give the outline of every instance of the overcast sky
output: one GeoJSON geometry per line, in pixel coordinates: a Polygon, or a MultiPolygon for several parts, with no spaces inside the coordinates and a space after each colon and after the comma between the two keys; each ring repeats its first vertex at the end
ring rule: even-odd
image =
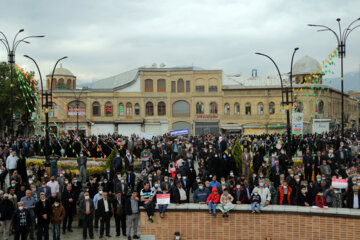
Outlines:
{"type": "MultiPolygon", "coordinates": [[[[324,24],[337,29],[336,18],[341,17],[344,27],[360,16],[360,1],[348,0],[320,0],[316,1],[300,0],[295,1],[283,0],[253,0],[249,1],[239,0],[141,0],[85,0],[81,1],[67,0],[58,1],[40,0],[33,1],[25,0],[3,0],[0,9],[0,30],[11,39],[18,30],[24,27],[25,31],[21,36],[34,35],[46,35],[44,39],[33,39],[30,45],[24,44],[20,45],[16,53],[16,63],[28,70],[34,70],[35,66],[22,55],[27,54],[36,59],[44,76],[50,72],[56,60],[63,56],[70,56],[62,64],[77,76],[80,83],[89,82],[111,76],[140,66],[164,63],[168,66],[194,65],[207,69],[221,69],[230,74],[250,75],[253,68],[258,69],[258,75],[275,74],[275,69],[269,60],[253,54],[258,51],[268,54],[277,61],[282,72],[288,72],[290,68],[290,60],[293,49],[299,47],[295,60],[306,55],[316,58],[319,62],[325,59],[330,52],[336,48],[336,38],[329,32],[316,32],[315,28],[307,27],[308,23],[324,24]]],[[[360,29],[353,31],[347,41],[347,57],[345,61],[345,72],[359,71],[360,59],[360,29]]],[[[7,58],[5,48],[1,47],[0,52],[0,60],[4,62],[7,58]]],[[[338,59],[334,62],[340,66],[338,59]]],[[[337,67],[334,72],[340,73],[337,67]]]]}

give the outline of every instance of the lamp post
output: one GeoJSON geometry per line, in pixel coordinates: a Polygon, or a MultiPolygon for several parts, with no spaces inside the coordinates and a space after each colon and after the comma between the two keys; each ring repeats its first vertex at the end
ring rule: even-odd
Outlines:
{"type": "Polygon", "coordinates": [[[290,115],[290,103],[292,107],[293,101],[293,96],[292,91],[293,93],[292,86],[292,71],[293,61],[296,51],[300,48],[295,48],[291,59],[290,74],[289,72],[290,78],[290,89],[288,86],[284,86],[283,80],[279,69],[277,65],[273,59],[269,56],[265,54],[256,52],[255,54],[260,55],[266,57],[272,61],[276,68],[279,76],[280,78],[282,93],[282,105],[286,104],[287,122],[287,131],[288,139],[287,152],[291,161],[292,157],[291,147],[292,141],[291,136],[290,115]],[[284,95],[285,93],[286,102],[284,102],[284,95]],[[291,100],[289,100],[289,92],[290,94],[291,100]]]}
{"type": "Polygon", "coordinates": [[[335,19],[338,23],[339,30],[339,34],[338,34],[332,29],[324,25],[308,24],[308,26],[321,28],[321,29],[317,31],[328,31],[332,32],[335,36],[337,40],[338,46],[338,55],[341,61],[341,136],[344,137],[344,87],[343,68],[343,60],[346,56],[346,41],[350,33],[355,29],[359,27],[360,27],[360,24],[353,27],[352,26],[355,22],[360,21],[360,18],[357,19],[350,23],[349,26],[342,31],[340,21],[342,20],[339,18],[335,19]]]}
{"type": "Polygon", "coordinates": [[[53,104],[52,97],[52,83],[54,74],[56,67],[59,62],[68,57],[63,57],[57,60],[56,64],[54,66],[50,82],[51,82],[51,86],[50,93],[48,89],[47,91],[46,89],[44,93],[42,77],[40,70],[36,61],[32,58],[27,55],[23,55],[27,58],[31,59],[35,64],[39,73],[39,75],[41,83],[42,105],[42,109],[44,109],[45,115],[45,121],[46,119],[45,126],[45,166],[48,167],[50,163],[49,160],[49,156],[51,155],[50,151],[50,147],[49,124],[49,108],[52,108],[53,104]],[[45,97],[45,104],[44,101],[44,95],[45,97]]]}
{"type": "Polygon", "coordinates": [[[7,51],[8,57],[8,62],[10,65],[10,82],[11,80],[10,87],[10,113],[11,117],[10,126],[10,133],[11,137],[13,137],[14,131],[14,117],[13,90],[14,86],[13,79],[13,66],[15,63],[15,53],[20,43],[23,42],[29,44],[31,43],[25,39],[34,38],[40,38],[45,36],[28,36],[23,38],[19,40],[16,40],[19,34],[23,32],[24,30],[25,29],[20,29],[16,34],[13,40],[12,44],[10,44],[7,38],[4,33],[0,31],[0,35],[1,34],[3,38],[0,38],[0,40],[4,45],[7,51]]]}

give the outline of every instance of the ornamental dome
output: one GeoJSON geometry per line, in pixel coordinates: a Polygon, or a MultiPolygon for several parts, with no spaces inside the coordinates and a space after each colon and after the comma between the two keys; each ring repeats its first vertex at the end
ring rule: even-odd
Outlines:
{"type": "Polygon", "coordinates": [[[319,62],[315,59],[311,57],[307,56],[305,56],[303,57],[294,63],[292,74],[295,75],[307,75],[311,73],[315,73],[315,72],[319,73],[319,68],[321,71],[321,66],[319,62]]]}

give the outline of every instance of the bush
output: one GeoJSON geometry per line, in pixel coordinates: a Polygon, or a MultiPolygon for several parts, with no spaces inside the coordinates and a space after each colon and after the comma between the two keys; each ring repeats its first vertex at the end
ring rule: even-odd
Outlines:
{"type": "Polygon", "coordinates": [[[242,173],[242,160],[241,162],[242,149],[238,137],[235,142],[234,146],[232,150],[232,154],[234,158],[236,163],[236,167],[238,171],[238,174],[241,175],[242,173]]]}
{"type": "Polygon", "coordinates": [[[112,173],[113,171],[113,160],[116,156],[118,152],[117,148],[115,147],[117,146],[114,146],[111,153],[108,157],[106,161],[106,165],[105,163],[106,168],[109,168],[112,173]]]}

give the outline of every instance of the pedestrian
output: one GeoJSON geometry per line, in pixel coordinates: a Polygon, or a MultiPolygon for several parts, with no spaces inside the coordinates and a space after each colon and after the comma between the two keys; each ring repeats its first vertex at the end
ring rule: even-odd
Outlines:
{"type": "Polygon", "coordinates": [[[22,202],[18,202],[18,205],[17,203],[18,208],[14,213],[12,220],[12,231],[14,232],[15,236],[14,235],[14,240],[19,240],[21,235],[21,240],[26,240],[30,229],[32,225],[31,216],[29,212],[30,211],[25,210],[24,206],[22,202]]]}
{"type": "Polygon", "coordinates": [[[31,196],[31,192],[30,190],[26,190],[26,196],[22,197],[20,200],[24,205],[24,209],[25,209],[30,212],[32,223],[31,229],[30,232],[30,239],[33,240],[34,238],[34,233],[35,215],[35,203],[36,203],[35,199],[31,196]]]}
{"type": "Polygon", "coordinates": [[[40,193],[40,201],[37,202],[35,206],[35,211],[37,218],[37,240],[42,240],[44,236],[44,238],[46,240],[50,239],[49,238],[49,225],[51,217],[52,211],[52,209],[50,201],[46,199],[45,195],[44,193],[40,193]]]}
{"type": "Polygon", "coordinates": [[[61,203],[61,201],[57,198],[52,206],[51,222],[52,226],[52,230],[53,240],[60,240],[61,232],[61,224],[65,216],[65,210],[61,203]]]}
{"type": "Polygon", "coordinates": [[[106,237],[111,237],[110,232],[110,220],[112,216],[112,211],[111,202],[108,197],[108,193],[106,192],[103,193],[103,197],[98,203],[98,212],[100,217],[99,218],[101,224],[100,227],[100,238],[103,238],[104,231],[104,227],[106,227],[106,237]]]}
{"type": "Polygon", "coordinates": [[[58,175],[58,169],[57,165],[58,161],[60,158],[60,156],[57,156],[54,151],[50,157],[49,156],[50,167],[51,165],[50,174],[51,176],[55,176],[56,179],[58,175]]]}
{"type": "Polygon", "coordinates": [[[63,234],[66,234],[66,228],[69,232],[73,232],[72,227],[72,223],[74,214],[76,211],[76,204],[77,198],[76,194],[72,188],[72,186],[69,182],[69,185],[68,183],[65,190],[62,194],[62,204],[65,210],[65,217],[63,223],[63,234]]]}
{"type": "Polygon", "coordinates": [[[0,201],[0,212],[1,214],[0,219],[1,227],[3,230],[3,238],[4,240],[8,240],[9,238],[9,234],[11,226],[11,222],[15,208],[13,202],[9,200],[9,194],[4,194],[2,199],[0,201]]]}
{"type": "Polygon", "coordinates": [[[140,221],[140,214],[139,207],[141,203],[141,202],[137,196],[137,191],[133,189],[132,193],[131,197],[130,197],[126,200],[125,207],[125,213],[127,217],[126,222],[126,235],[128,236],[128,240],[131,240],[131,230],[133,230],[133,238],[135,239],[139,239],[141,238],[137,235],[140,221]]]}
{"type": "Polygon", "coordinates": [[[8,157],[7,156],[6,164],[6,168],[9,173],[9,178],[11,183],[11,176],[12,176],[14,171],[17,170],[17,164],[19,160],[19,159],[16,155],[16,151],[12,151],[8,157]]]}
{"type": "Polygon", "coordinates": [[[82,218],[83,235],[83,239],[86,239],[87,237],[87,232],[89,232],[89,235],[90,239],[94,239],[93,226],[93,222],[94,214],[95,210],[93,201],[90,199],[89,192],[85,192],[84,195],[84,200],[80,202],[79,206],[80,216],[81,220],[82,218]]]}
{"type": "Polygon", "coordinates": [[[113,200],[113,205],[115,221],[116,229],[116,237],[119,237],[120,235],[120,222],[123,236],[126,236],[126,217],[124,207],[125,209],[125,195],[122,195],[121,192],[117,192],[116,195],[116,196],[113,200]]]}
{"type": "Polygon", "coordinates": [[[79,157],[77,159],[78,167],[80,175],[80,179],[82,183],[85,183],[86,181],[87,175],[86,171],[87,165],[87,158],[84,154],[83,151],[81,151],[79,157]]]}

